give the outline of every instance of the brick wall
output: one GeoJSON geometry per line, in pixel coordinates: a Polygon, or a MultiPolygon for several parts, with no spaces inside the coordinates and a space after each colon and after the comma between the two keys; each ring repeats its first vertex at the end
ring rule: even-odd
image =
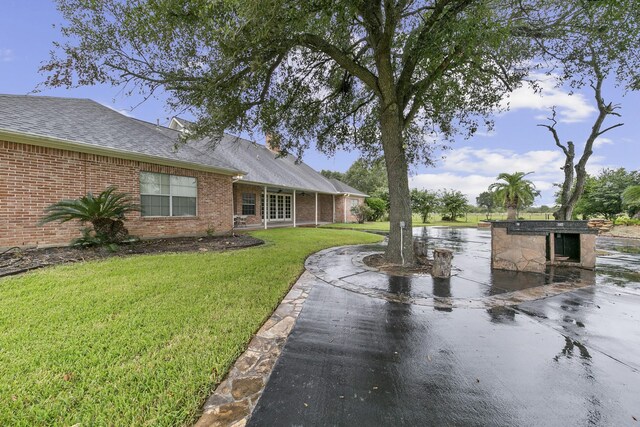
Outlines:
{"type": "Polygon", "coordinates": [[[364,197],[348,196],[336,196],[336,222],[340,223],[342,222],[357,222],[357,217],[351,213],[351,206],[352,200],[356,200],[359,205],[364,204],[364,197]],[[345,198],[346,200],[346,221],[344,216],[345,212],[345,198]]]}
{"type": "Polygon", "coordinates": [[[251,193],[255,195],[256,206],[255,204],[256,214],[247,216],[247,224],[260,224],[262,221],[262,213],[263,213],[261,201],[261,196],[263,193],[263,187],[252,185],[235,183],[233,186],[234,210],[234,215],[242,215],[242,197],[243,193],[251,193]]]}
{"type": "Polygon", "coordinates": [[[45,207],[62,199],[76,198],[85,194],[89,191],[100,192],[110,185],[116,185],[119,191],[130,193],[139,203],[139,171],[146,171],[196,177],[198,182],[198,217],[143,218],[139,213],[130,214],[125,224],[131,234],[141,237],[153,237],[204,234],[208,228],[220,232],[228,232],[232,226],[232,177],[224,175],[158,165],[141,162],[10,142],[0,141],[0,247],[62,245],[79,236],[81,227],[77,222],[51,223],[41,226],[37,225],[45,207]]]}

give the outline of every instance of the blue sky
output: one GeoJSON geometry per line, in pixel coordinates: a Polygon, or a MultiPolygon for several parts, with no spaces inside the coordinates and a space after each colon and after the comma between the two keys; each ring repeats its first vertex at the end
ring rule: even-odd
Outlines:
{"type": "MultiPolygon", "coordinates": [[[[542,196],[536,200],[536,204],[553,204],[554,182],[561,182],[562,153],[555,146],[548,131],[535,125],[545,122],[550,106],[557,106],[560,122],[557,128],[563,141],[573,140],[579,148],[588,134],[595,115],[594,103],[589,92],[572,94],[545,82],[541,96],[526,88],[521,88],[510,97],[510,112],[497,114],[493,132],[481,132],[470,140],[458,139],[450,150],[437,154],[440,159],[435,167],[413,167],[410,179],[411,187],[434,189],[453,188],[464,192],[471,202],[492,183],[499,172],[535,171],[530,177],[542,192],[542,196]]],[[[45,0],[3,0],[3,12],[0,16],[0,93],[26,94],[34,90],[45,78],[37,72],[41,62],[47,60],[54,40],[60,41],[59,26],[62,20],[53,2],[45,0]]],[[[622,122],[626,124],[606,134],[597,142],[588,168],[593,174],[604,167],[624,167],[631,170],[640,169],[640,93],[624,94],[622,90],[610,84],[606,87],[605,99],[621,105],[622,122]]],[[[95,86],[75,89],[42,89],[41,95],[89,98],[136,118],[166,124],[172,115],[161,98],[152,99],[140,105],[141,98],[137,96],[127,97],[120,88],[108,86],[95,86]]],[[[331,158],[310,149],[304,156],[304,161],[317,170],[326,169],[345,171],[358,156],[358,152],[340,152],[331,158]]],[[[606,124],[618,123],[610,118],[606,124]]]]}

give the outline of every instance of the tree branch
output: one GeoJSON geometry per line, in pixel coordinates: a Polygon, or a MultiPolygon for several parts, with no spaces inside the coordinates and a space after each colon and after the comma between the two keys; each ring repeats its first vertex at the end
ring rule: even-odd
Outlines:
{"type": "Polygon", "coordinates": [[[377,82],[377,77],[369,70],[356,62],[334,45],[328,42],[321,37],[316,35],[307,33],[300,36],[300,40],[302,45],[322,52],[330,57],[342,67],[353,75],[357,77],[371,90],[378,95],[380,94],[377,82]]]}

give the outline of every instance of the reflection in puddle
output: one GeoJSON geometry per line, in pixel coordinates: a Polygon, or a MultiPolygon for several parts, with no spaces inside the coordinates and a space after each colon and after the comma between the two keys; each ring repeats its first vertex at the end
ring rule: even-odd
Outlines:
{"type": "Polygon", "coordinates": [[[389,282],[388,291],[393,294],[407,296],[411,295],[411,278],[404,276],[389,276],[389,282]]]}

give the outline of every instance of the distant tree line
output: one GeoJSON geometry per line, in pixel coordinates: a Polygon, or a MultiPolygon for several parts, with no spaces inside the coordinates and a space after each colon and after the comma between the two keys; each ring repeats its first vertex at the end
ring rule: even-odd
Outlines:
{"type": "MultiPolygon", "coordinates": [[[[533,206],[535,199],[540,193],[526,176],[532,173],[516,172],[511,174],[501,173],[494,184],[475,198],[475,206],[470,204],[466,197],[461,191],[444,189],[439,191],[415,188],[411,190],[411,208],[413,213],[420,215],[422,223],[427,223],[432,215],[440,214],[443,220],[454,221],[468,213],[484,213],[487,219],[491,219],[493,214],[507,211],[507,218],[515,219],[524,213],[554,214],[560,205],[560,190],[556,195],[556,206],[533,206]]],[[[588,175],[585,181],[585,189],[573,212],[573,219],[603,217],[612,220],[622,215],[640,218],[640,171],[627,171],[623,168],[616,169],[604,169],[594,176],[588,175]]],[[[365,206],[354,213],[363,221],[379,221],[387,216],[389,207],[388,186],[386,177],[384,159],[369,162],[359,158],[345,173],[326,170],[321,172],[326,178],[335,178],[369,195],[365,206]]]]}

